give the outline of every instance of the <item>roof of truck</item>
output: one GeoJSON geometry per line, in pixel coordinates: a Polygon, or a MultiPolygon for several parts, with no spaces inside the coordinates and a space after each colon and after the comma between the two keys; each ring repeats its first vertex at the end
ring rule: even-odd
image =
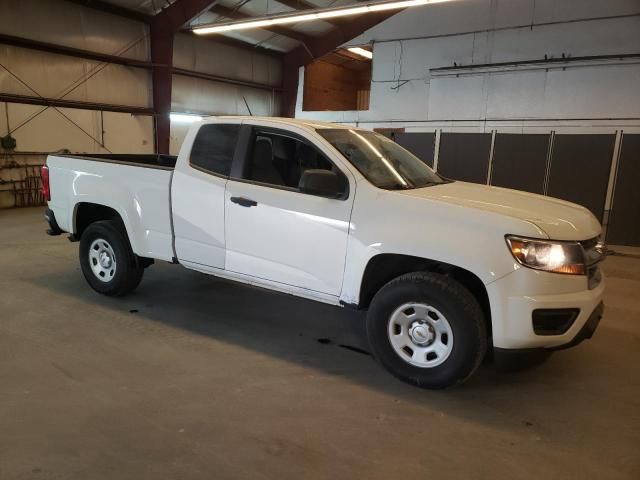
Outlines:
{"type": "Polygon", "coordinates": [[[205,122],[211,119],[228,119],[251,120],[267,120],[290,125],[296,125],[313,129],[333,129],[340,128],[349,129],[354,127],[352,126],[336,123],[311,120],[281,117],[252,116],[209,116],[202,118],[205,122]]]}

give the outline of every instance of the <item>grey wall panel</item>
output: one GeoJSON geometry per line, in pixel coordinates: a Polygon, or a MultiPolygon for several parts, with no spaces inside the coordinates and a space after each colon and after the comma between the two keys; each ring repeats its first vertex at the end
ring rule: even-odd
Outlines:
{"type": "Polygon", "coordinates": [[[602,221],[607,188],[615,140],[615,135],[599,134],[565,134],[555,136],[549,175],[548,195],[580,204],[592,211],[598,220],[602,221]]]}
{"type": "Polygon", "coordinates": [[[640,246],[640,134],[629,135],[625,134],[622,139],[615,189],[607,233],[607,242],[612,244],[640,246]]]}
{"type": "Polygon", "coordinates": [[[395,136],[395,141],[432,167],[433,165],[434,155],[435,133],[413,132],[409,133],[397,133],[395,136]]]}
{"type": "Polygon", "coordinates": [[[485,133],[442,133],[440,139],[440,146],[438,160],[438,172],[447,178],[476,183],[486,183],[487,179],[491,142],[491,134],[485,133]]]}
{"type": "Polygon", "coordinates": [[[492,185],[543,194],[547,156],[550,138],[550,134],[497,134],[495,140],[491,181],[492,185]]]}

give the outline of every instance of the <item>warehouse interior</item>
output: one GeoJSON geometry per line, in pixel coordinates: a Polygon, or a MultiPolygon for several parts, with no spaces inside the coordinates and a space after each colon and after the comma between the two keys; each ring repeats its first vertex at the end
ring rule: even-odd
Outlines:
{"type": "Polygon", "coordinates": [[[210,33],[207,27],[360,8],[373,3],[355,0],[0,0],[0,301],[0,479],[53,478],[391,478],[435,474],[442,478],[638,478],[640,474],[640,299],[640,35],[639,0],[415,0],[390,9],[364,10],[210,33]],[[518,190],[570,201],[586,207],[600,223],[609,254],[602,266],[606,278],[605,315],[593,338],[576,348],[540,358],[523,358],[501,370],[487,357],[473,379],[458,388],[441,391],[420,390],[386,375],[372,358],[364,326],[365,314],[211,277],[157,261],[137,291],[123,299],[98,296],[84,283],[78,262],[78,245],[61,236],[48,237],[40,169],[52,154],[179,154],[191,125],[209,116],[281,117],[342,124],[379,133],[398,143],[446,179],[518,190]]]}

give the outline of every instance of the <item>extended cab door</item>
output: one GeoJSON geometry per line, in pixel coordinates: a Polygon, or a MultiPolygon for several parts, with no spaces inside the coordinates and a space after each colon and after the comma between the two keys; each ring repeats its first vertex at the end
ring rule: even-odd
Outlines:
{"type": "Polygon", "coordinates": [[[245,156],[238,171],[234,171],[226,186],[226,233],[227,249],[226,270],[324,294],[339,296],[342,284],[351,211],[355,194],[355,186],[350,173],[334,163],[301,133],[264,126],[254,125],[245,156]],[[329,198],[302,193],[298,189],[299,178],[306,169],[323,169],[336,171],[344,182],[345,189],[342,198],[329,198]]]}
{"type": "Polygon", "coordinates": [[[224,123],[208,123],[201,125],[197,132],[191,132],[184,142],[173,177],[171,194],[176,255],[181,262],[222,269],[225,267],[225,188],[240,136],[241,121],[237,120],[225,119],[224,123]]]}

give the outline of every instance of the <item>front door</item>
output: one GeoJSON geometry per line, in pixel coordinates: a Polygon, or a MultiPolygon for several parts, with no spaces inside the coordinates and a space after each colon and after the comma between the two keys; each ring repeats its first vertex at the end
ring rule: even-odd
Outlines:
{"type": "Polygon", "coordinates": [[[341,290],[354,191],[348,192],[347,175],[305,139],[284,131],[254,127],[244,170],[239,179],[229,178],[225,194],[226,216],[225,220],[227,252],[226,269],[230,271],[312,291],[338,296],[341,290]],[[302,193],[297,188],[300,177],[305,169],[322,169],[333,170],[343,176],[345,187],[344,199],[328,198],[302,193]]]}

